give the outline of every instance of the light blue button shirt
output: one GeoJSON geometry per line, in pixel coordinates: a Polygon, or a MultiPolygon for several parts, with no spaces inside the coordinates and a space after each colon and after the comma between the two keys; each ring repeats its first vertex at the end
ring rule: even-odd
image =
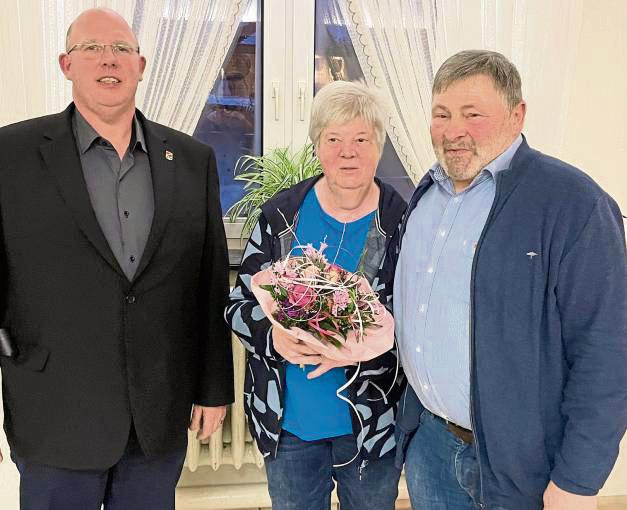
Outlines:
{"type": "Polygon", "coordinates": [[[508,167],[523,139],[520,135],[509,148],[485,167],[465,190],[456,194],[451,180],[438,163],[429,172],[434,182],[419,201],[408,220],[396,272],[394,286],[394,309],[396,333],[400,349],[402,363],[409,382],[425,407],[433,413],[471,430],[469,397],[470,393],[470,345],[469,316],[471,269],[476,246],[494,200],[496,189],[495,175],[508,167]]]}

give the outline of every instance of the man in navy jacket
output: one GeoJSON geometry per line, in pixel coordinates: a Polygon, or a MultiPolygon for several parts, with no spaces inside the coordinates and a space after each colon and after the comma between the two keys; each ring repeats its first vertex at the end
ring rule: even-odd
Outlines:
{"type": "Polygon", "coordinates": [[[394,292],[394,307],[401,358],[409,383],[397,425],[399,436],[399,461],[403,454],[412,507],[427,509],[551,509],[586,510],[596,508],[596,494],[612,469],[627,422],[627,277],[624,229],[620,211],[613,199],[582,171],[530,148],[521,133],[526,111],[518,71],[502,54],[486,51],[463,51],[449,58],[436,73],[433,89],[431,136],[438,161],[419,183],[391,250],[398,258],[394,292]]]}

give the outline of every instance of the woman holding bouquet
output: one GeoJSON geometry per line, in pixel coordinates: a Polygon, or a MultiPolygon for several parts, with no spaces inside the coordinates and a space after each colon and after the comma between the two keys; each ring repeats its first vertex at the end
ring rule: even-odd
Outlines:
{"type": "Polygon", "coordinates": [[[309,132],[324,175],[306,180],[276,195],[265,204],[245,250],[236,283],[226,310],[226,319],[249,353],[245,384],[245,403],[251,432],[265,458],[269,489],[273,510],[328,510],[335,479],[342,510],[392,510],[397,496],[400,471],[394,467],[394,424],[401,383],[395,349],[361,364],[359,372],[354,364],[340,367],[337,362],[323,356],[285,330],[273,326],[262,310],[251,289],[251,277],[289,254],[299,255],[299,246],[326,244],[325,256],[346,271],[363,273],[386,306],[391,300],[394,268],[386,263],[386,250],[407,205],[395,190],[374,177],[385,140],[385,111],[377,95],[359,83],[335,82],[323,88],[314,99],[309,132]],[[335,392],[354,378],[341,397],[350,401],[351,406],[335,392]]]}

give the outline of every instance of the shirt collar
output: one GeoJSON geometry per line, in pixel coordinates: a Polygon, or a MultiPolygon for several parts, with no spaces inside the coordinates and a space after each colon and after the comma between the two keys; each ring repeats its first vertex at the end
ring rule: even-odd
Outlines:
{"type": "MultiPolygon", "coordinates": [[[[512,144],[506,150],[485,166],[477,176],[473,180],[467,189],[469,189],[490,177],[495,178],[498,173],[508,168],[516,152],[520,146],[523,140],[522,134],[519,134],[512,144]]],[[[437,161],[429,171],[431,177],[434,182],[446,187],[448,185],[452,186],[449,176],[437,161]]]]}
{"type": "MultiPolygon", "coordinates": [[[[76,136],[77,144],[80,154],[84,154],[92,145],[98,139],[103,139],[97,132],[86,120],[79,111],[75,108],[72,120],[75,136],[76,136]]],[[[138,144],[145,153],[148,153],[143,130],[137,115],[133,116],[133,130],[129,147],[136,148],[138,144]]]]}
{"type": "Polygon", "coordinates": [[[486,165],[485,169],[494,177],[500,172],[509,168],[511,162],[516,152],[521,144],[523,139],[521,134],[519,134],[512,144],[500,155],[492,161],[486,165]]]}

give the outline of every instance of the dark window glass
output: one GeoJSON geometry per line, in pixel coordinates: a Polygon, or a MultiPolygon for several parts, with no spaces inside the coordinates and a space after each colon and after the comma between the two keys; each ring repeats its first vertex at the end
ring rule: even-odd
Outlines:
{"type": "Polygon", "coordinates": [[[262,123],[260,102],[261,96],[261,45],[263,40],[261,30],[261,0],[254,0],[239,27],[228,55],[210,93],[193,136],[213,147],[216,154],[220,181],[221,201],[224,214],[229,207],[243,196],[243,183],[234,180],[234,170],[237,160],[243,155],[259,155],[261,151],[261,139],[262,123]]]}

